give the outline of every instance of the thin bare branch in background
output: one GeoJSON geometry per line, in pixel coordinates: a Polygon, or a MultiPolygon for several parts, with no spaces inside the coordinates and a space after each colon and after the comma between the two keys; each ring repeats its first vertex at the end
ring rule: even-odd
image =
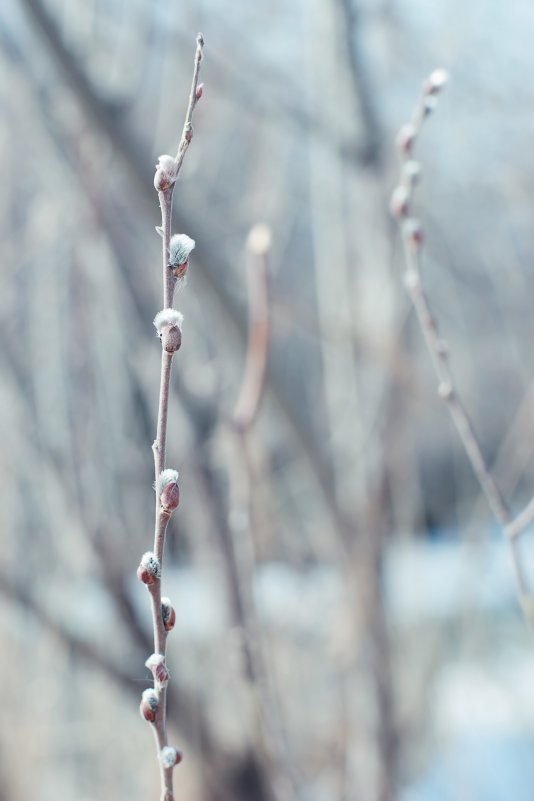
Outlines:
{"type": "Polygon", "coordinates": [[[249,316],[249,330],[245,368],[239,395],[233,415],[233,423],[239,430],[246,431],[252,426],[256,417],[264,386],[267,360],[269,324],[269,314],[267,260],[271,244],[271,233],[267,226],[257,225],[251,230],[248,240],[247,285],[249,316]]]}
{"type": "Polygon", "coordinates": [[[273,797],[279,801],[289,801],[300,797],[299,785],[289,752],[275,680],[268,658],[269,649],[265,645],[256,606],[253,586],[256,562],[255,545],[256,515],[254,505],[254,492],[258,477],[255,453],[260,446],[254,428],[264,388],[269,340],[269,324],[268,258],[271,247],[271,231],[266,225],[258,224],[251,229],[247,242],[247,288],[249,324],[246,359],[240,390],[231,421],[231,428],[235,435],[233,445],[237,455],[233,469],[229,471],[230,483],[230,498],[229,527],[231,534],[229,555],[240,601],[245,673],[252,694],[259,737],[258,750],[264,759],[273,797]]]}
{"type": "Polygon", "coordinates": [[[534,625],[534,603],[529,591],[516,543],[517,537],[532,521],[534,514],[534,500],[517,517],[513,517],[484,456],[475,429],[455,384],[449,362],[448,346],[440,336],[438,324],[422,285],[421,270],[422,248],[424,236],[422,225],[412,214],[414,192],[420,177],[420,165],[414,159],[414,149],[426,119],[435,109],[438,97],[447,81],[447,72],[438,68],[424,81],[420,99],[409,122],[402,126],[397,137],[397,145],[401,155],[401,168],[399,182],[392,195],[390,207],[393,215],[399,222],[403,240],[406,266],[405,281],[438,381],[438,393],[447,405],[466,453],[495,518],[499,524],[509,544],[518,596],[528,623],[534,625]]]}

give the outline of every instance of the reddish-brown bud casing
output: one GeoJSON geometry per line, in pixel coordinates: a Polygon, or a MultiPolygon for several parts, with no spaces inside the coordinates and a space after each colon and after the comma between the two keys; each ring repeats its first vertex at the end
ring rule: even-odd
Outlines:
{"type": "Polygon", "coordinates": [[[161,331],[161,340],[163,349],[168,353],[175,353],[181,347],[182,335],[180,328],[177,326],[169,325],[163,327],[161,331]]]}
{"type": "Polygon", "coordinates": [[[180,494],[179,485],[175,482],[167,483],[162,490],[160,497],[160,502],[163,510],[168,512],[172,511],[178,507],[180,499],[180,494]]]}
{"type": "Polygon", "coordinates": [[[162,615],[163,623],[164,627],[167,632],[171,631],[174,627],[176,620],[176,615],[175,611],[173,607],[167,599],[162,599],[162,615]]]}

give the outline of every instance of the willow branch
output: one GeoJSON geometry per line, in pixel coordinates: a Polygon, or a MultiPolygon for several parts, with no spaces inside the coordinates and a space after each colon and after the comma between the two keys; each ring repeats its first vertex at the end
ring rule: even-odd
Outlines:
{"type": "Polygon", "coordinates": [[[406,266],[405,281],[438,381],[438,393],[447,405],[464,449],[495,518],[499,524],[509,544],[518,596],[528,621],[532,624],[534,620],[532,600],[529,594],[523,569],[513,534],[515,530],[513,518],[487,463],[471,420],[456,387],[450,367],[448,347],[439,334],[438,324],[422,285],[421,270],[423,231],[420,222],[411,215],[411,208],[420,173],[420,167],[413,157],[414,148],[426,119],[436,106],[437,98],[446,83],[447,75],[444,70],[435,70],[423,84],[421,96],[410,121],[400,129],[396,142],[402,157],[399,183],[392,195],[391,210],[399,222],[403,240],[406,266]]]}
{"type": "Polygon", "coordinates": [[[160,385],[156,435],[153,445],[156,496],[154,542],[153,551],[145,553],[138,568],[138,577],[147,587],[150,597],[154,636],[154,652],[146,663],[153,675],[154,687],[144,691],[140,707],[141,715],[152,724],[160,765],[161,801],[174,801],[173,784],[173,769],[181,760],[181,752],[168,746],[166,719],[168,672],[166,664],[166,645],[167,635],[174,625],[175,613],[168,599],[162,599],[161,584],[166,532],[169,519],[179,503],[178,471],[166,468],[166,442],[170,383],[173,357],[182,345],[182,315],[173,308],[174,292],[177,284],[183,284],[188,267],[189,255],[195,244],[186,234],[178,234],[171,238],[171,220],[174,188],[182,166],[184,157],[193,135],[192,118],[194,109],[203,92],[198,80],[204,41],[199,33],[195,54],[193,76],[188,106],[182,134],[176,157],[165,155],[159,157],[154,182],[161,208],[162,224],[158,231],[162,238],[162,262],[163,308],[153,320],[162,344],[160,385]]]}

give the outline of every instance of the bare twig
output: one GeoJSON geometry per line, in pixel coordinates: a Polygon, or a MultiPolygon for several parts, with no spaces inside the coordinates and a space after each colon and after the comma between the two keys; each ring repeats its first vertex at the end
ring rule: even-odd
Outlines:
{"type": "Polygon", "coordinates": [[[228,524],[231,536],[227,544],[229,571],[237,585],[232,589],[239,597],[240,626],[242,630],[246,672],[252,690],[260,738],[258,750],[265,765],[273,798],[277,801],[291,801],[299,797],[298,782],[288,752],[279,700],[274,679],[267,660],[267,653],[263,645],[253,590],[255,555],[253,529],[256,518],[253,495],[255,468],[252,454],[255,422],[264,388],[269,338],[268,258],[271,245],[271,232],[267,226],[258,224],[250,232],[247,243],[247,287],[249,318],[248,340],[245,366],[238,398],[232,418],[237,456],[236,469],[231,471],[231,506],[228,524]]]}
{"type": "Polygon", "coordinates": [[[162,237],[163,307],[154,320],[162,345],[161,375],[156,438],[153,444],[156,502],[154,549],[143,556],[138,571],[138,577],[146,585],[150,595],[154,634],[154,653],[146,662],[154,677],[154,689],[144,691],[140,709],[142,716],[153,725],[160,766],[162,795],[160,801],[174,801],[173,786],[173,768],[181,759],[181,752],[168,746],[166,720],[166,697],[169,674],[165,662],[167,632],[173,628],[175,615],[169,601],[161,597],[161,577],[167,524],[173,511],[179,504],[178,472],[165,468],[166,439],[170,380],[173,356],[181,346],[181,314],[172,308],[176,283],[183,280],[187,271],[189,255],[195,243],[184,234],[174,236],[171,241],[171,223],[173,192],[186,152],[193,135],[192,118],[194,109],[203,92],[198,80],[204,42],[201,33],[197,38],[192,84],[184,126],[176,157],[160,156],[153,184],[158,192],[163,224],[159,230],[162,237]]]}
{"type": "Polygon", "coordinates": [[[449,355],[447,346],[440,336],[437,322],[423,288],[421,278],[421,255],[423,240],[423,230],[419,221],[411,216],[411,206],[420,171],[419,165],[413,158],[413,152],[425,120],[435,107],[438,96],[446,82],[448,76],[444,70],[435,70],[423,84],[421,96],[410,121],[400,129],[397,139],[397,144],[401,154],[401,169],[399,183],[392,195],[391,210],[400,223],[403,238],[406,266],[405,283],[417,316],[419,324],[439,382],[438,394],[446,403],[458,432],[461,442],[491,509],[509,543],[518,596],[529,623],[534,623],[533,607],[517,548],[516,537],[534,519],[534,500],[514,519],[488,466],[472,423],[455,385],[449,363],[449,355]]]}
{"type": "Polygon", "coordinates": [[[233,421],[236,427],[243,431],[250,428],[255,419],[264,385],[267,359],[268,337],[267,255],[270,248],[270,230],[265,225],[256,225],[249,234],[248,243],[247,281],[249,304],[249,331],[245,369],[238,399],[234,412],[233,421]]]}
{"type": "Polygon", "coordinates": [[[505,527],[505,532],[508,538],[512,541],[516,540],[534,521],[534,496],[521,512],[509,523],[505,527]]]}

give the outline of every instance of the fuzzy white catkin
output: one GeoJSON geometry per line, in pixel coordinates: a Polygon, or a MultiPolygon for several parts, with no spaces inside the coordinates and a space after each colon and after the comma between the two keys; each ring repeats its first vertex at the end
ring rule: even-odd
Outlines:
{"type": "Polygon", "coordinates": [[[158,161],[156,165],[156,169],[160,170],[166,174],[170,178],[176,178],[176,170],[177,166],[176,161],[172,156],[168,155],[162,155],[158,157],[158,161]]]}
{"type": "Polygon", "coordinates": [[[158,495],[162,495],[161,494],[164,488],[168,485],[172,483],[177,483],[179,478],[179,473],[175,469],[168,468],[160,473],[155,484],[155,489],[158,495]]]}
{"type": "Polygon", "coordinates": [[[151,575],[157,578],[161,577],[161,567],[159,561],[153,552],[148,552],[144,553],[141,559],[141,566],[147,569],[151,575]]]}
{"type": "Polygon", "coordinates": [[[176,749],[170,746],[166,746],[161,749],[160,755],[160,760],[163,767],[168,769],[172,767],[176,764],[176,760],[177,754],[176,749]]]}
{"type": "Polygon", "coordinates": [[[164,663],[165,659],[164,655],[154,653],[146,660],[145,665],[148,669],[152,670],[152,668],[164,663]]]}
{"type": "Polygon", "coordinates": [[[170,308],[168,309],[164,309],[157,313],[154,319],[153,324],[160,335],[164,326],[176,326],[181,332],[183,321],[183,315],[175,309],[170,308]]]}
{"type": "Polygon", "coordinates": [[[187,262],[190,254],[195,246],[195,241],[185,234],[176,234],[171,237],[169,248],[169,266],[176,267],[187,262]]]}
{"type": "Polygon", "coordinates": [[[154,689],[150,688],[143,691],[142,696],[144,702],[148,705],[150,709],[154,711],[157,709],[159,700],[158,695],[154,689]]]}

